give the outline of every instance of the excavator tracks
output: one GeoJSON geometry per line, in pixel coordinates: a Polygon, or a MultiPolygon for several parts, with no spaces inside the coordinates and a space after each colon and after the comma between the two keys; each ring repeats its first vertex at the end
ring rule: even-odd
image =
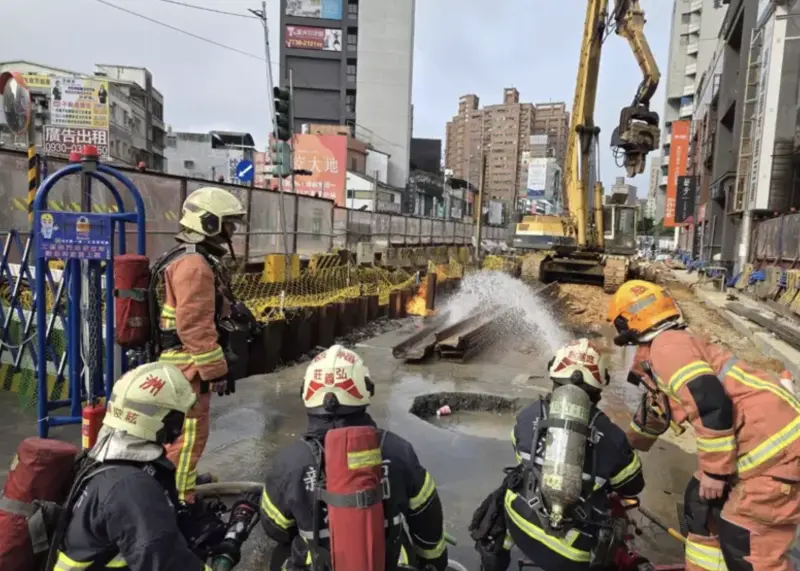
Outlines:
{"type": "Polygon", "coordinates": [[[537,252],[526,254],[523,258],[521,266],[521,276],[522,280],[528,283],[541,281],[540,269],[543,261],[546,259],[550,252],[537,252]]]}
{"type": "Polygon", "coordinates": [[[629,261],[626,257],[618,256],[608,256],[605,261],[603,276],[603,288],[605,293],[613,294],[627,280],[629,271],[629,261]]]}

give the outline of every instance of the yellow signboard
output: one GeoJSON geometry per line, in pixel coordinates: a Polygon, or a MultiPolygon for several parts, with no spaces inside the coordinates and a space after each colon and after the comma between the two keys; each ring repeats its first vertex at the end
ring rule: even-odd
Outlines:
{"type": "Polygon", "coordinates": [[[108,81],[104,79],[24,73],[23,77],[29,88],[35,91],[44,91],[49,93],[51,118],[50,124],[63,127],[109,129],[110,101],[108,81]]]}

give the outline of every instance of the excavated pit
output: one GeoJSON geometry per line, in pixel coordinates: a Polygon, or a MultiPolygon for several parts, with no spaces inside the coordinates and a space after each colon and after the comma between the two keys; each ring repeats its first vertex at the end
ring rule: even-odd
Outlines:
{"type": "Polygon", "coordinates": [[[459,392],[441,392],[422,395],[415,398],[410,409],[411,413],[438,428],[477,437],[507,440],[517,412],[531,401],[526,399],[509,398],[483,393],[459,392]],[[445,405],[449,406],[451,412],[440,416],[436,413],[445,405]]]}

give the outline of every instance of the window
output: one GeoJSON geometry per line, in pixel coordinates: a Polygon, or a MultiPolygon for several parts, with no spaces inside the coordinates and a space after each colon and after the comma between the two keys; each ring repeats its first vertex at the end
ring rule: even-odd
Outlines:
{"type": "Polygon", "coordinates": [[[349,199],[354,198],[354,192],[352,189],[348,189],[347,192],[347,198],[349,199]]]}
{"type": "Polygon", "coordinates": [[[348,3],[348,16],[353,19],[357,19],[358,15],[358,5],[357,1],[352,1],[348,3]]]}
{"type": "Polygon", "coordinates": [[[355,157],[350,157],[350,170],[352,171],[356,171],[358,170],[357,165],[357,158],[355,157]]]}
{"type": "Polygon", "coordinates": [[[354,93],[348,93],[346,96],[346,111],[349,113],[355,113],[356,105],[356,97],[354,93]]]}
{"type": "Polygon", "coordinates": [[[355,64],[347,64],[347,82],[351,82],[355,83],[357,76],[357,68],[355,64]]]}
{"type": "Polygon", "coordinates": [[[356,51],[357,47],[358,39],[357,32],[353,31],[348,31],[347,40],[347,47],[348,51],[356,51]]]}
{"type": "Polygon", "coordinates": [[[183,163],[185,169],[193,169],[195,165],[194,161],[192,160],[184,160],[183,163]]]}

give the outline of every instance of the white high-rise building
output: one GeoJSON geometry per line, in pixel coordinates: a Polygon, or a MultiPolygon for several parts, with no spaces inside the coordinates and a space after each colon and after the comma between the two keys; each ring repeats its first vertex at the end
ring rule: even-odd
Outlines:
{"type": "Polygon", "coordinates": [[[662,82],[665,86],[665,105],[662,117],[662,146],[658,187],[662,196],[655,201],[659,209],[655,214],[654,219],[662,219],[664,215],[665,194],[667,185],[672,122],[684,119],[691,120],[694,111],[697,83],[703,72],[707,69],[716,46],[716,39],[728,7],[717,0],[674,0],[668,60],[666,67],[660,62],[662,69],[662,82]]]}

